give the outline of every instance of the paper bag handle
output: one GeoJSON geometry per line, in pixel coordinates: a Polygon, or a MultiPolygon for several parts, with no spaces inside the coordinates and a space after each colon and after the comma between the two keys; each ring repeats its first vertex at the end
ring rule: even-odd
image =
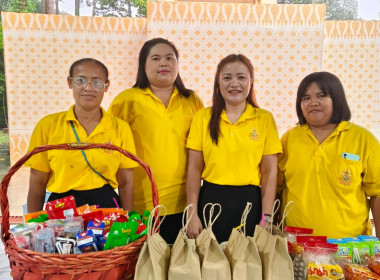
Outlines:
{"type": "Polygon", "coordinates": [[[219,216],[222,210],[222,209],[221,205],[217,203],[213,204],[212,203],[208,203],[204,206],[203,211],[203,215],[204,223],[207,229],[212,230],[212,226],[219,216]],[[206,209],[208,206],[212,206],[211,207],[209,211],[209,221],[206,220],[206,209]],[[214,219],[213,220],[214,211],[216,206],[220,207],[219,208],[219,210],[216,215],[214,219]]]}
{"type": "Polygon", "coordinates": [[[252,204],[251,202],[247,202],[247,204],[244,210],[241,218],[241,222],[239,228],[238,226],[238,230],[244,234],[245,237],[246,235],[246,222],[248,215],[252,208],[252,204]]]}
{"type": "Polygon", "coordinates": [[[147,237],[148,239],[154,234],[160,231],[159,230],[159,229],[166,216],[166,211],[167,213],[166,207],[162,205],[157,205],[151,212],[148,221],[148,225],[149,227],[147,237]],[[164,213],[160,219],[160,217],[161,211],[164,210],[164,213]],[[153,220],[153,218],[154,219],[154,223],[153,220]],[[153,221],[153,225],[152,224],[153,221]]]}

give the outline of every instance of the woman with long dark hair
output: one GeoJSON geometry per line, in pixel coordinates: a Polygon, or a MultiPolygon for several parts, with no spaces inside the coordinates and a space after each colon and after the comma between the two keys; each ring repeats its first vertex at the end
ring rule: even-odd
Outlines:
{"type": "MultiPolygon", "coordinates": [[[[187,154],[185,146],[187,136],[193,116],[203,105],[202,101],[193,91],[186,88],[178,72],[178,64],[179,54],[174,44],[163,38],[155,38],[145,42],[140,52],[138,71],[135,86],[119,94],[110,105],[109,112],[129,123],[131,127],[135,142],[137,155],[151,167],[157,184],[160,204],[164,205],[167,210],[167,215],[161,226],[160,235],[170,244],[174,243],[176,237],[182,225],[182,213],[186,206],[186,174],[187,154]]],[[[146,209],[151,210],[153,209],[150,181],[145,171],[141,168],[136,168],[134,173],[135,185],[135,210],[141,213],[146,209]]]]}
{"type": "Polygon", "coordinates": [[[188,233],[189,237],[196,238],[202,229],[201,220],[203,207],[208,203],[220,203],[222,207],[221,215],[213,225],[213,231],[218,241],[227,241],[233,227],[239,226],[240,219],[247,202],[251,202],[253,207],[247,219],[247,234],[253,235],[255,226],[263,218],[270,222],[276,189],[277,163],[277,154],[282,152],[281,145],[273,118],[268,111],[258,108],[253,91],[253,67],[249,59],[243,55],[230,54],[219,62],[215,76],[212,107],[206,108],[199,111],[194,118],[187,143],[189,150],[188,177],[187,182],[187,204],[193,203],[198,206],[198,214],[194,214],[189,226],[188,233]],[[201,188],[201,179],[204,183],[201,188]]]}

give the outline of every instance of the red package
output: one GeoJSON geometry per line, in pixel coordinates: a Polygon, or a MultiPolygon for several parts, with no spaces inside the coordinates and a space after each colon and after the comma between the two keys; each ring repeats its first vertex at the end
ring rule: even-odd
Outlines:
{"type": "Polygon", "coordinates": [[[90,213],[84,214],[82,216],[84,224],[84,228],[86,229],[89,222],[89,221],[93,221],[101,223],[102,222],[104,217],[102,211],[98,210],[100,211],[95,211],[90,213]]]}
{"type": "Polygon", "coordinates": [[[379,276],[366,267],[366,266],[358,264],[354,264],[343,261],[338,264],[343,268],[344,275],[346,280],[380,280],[380,276],[379,276]]]}
{"type": "Polygon", "coordinates": [[[64,219],[76,216],[78,216],[76,208],[76,205],[75,200],[73,196],[69,196],[61,199],[59,199],[46,203],[46,208],[47,214],[49,219],[64,219]]]}
{"type": "Polygon", "coordinates": [[[116,212],[112,212],[114,213],[109,213],[105,215],[104,216],[102,221],[105,225],[104,233],[102,234],[106,235],[106,233],[108,233],[112,225],[112,223],[120,218],[120,213],[116,212]]]}

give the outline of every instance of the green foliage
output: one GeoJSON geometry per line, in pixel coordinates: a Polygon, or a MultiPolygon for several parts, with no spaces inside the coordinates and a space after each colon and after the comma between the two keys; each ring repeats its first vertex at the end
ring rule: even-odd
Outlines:
{"type": "Polygon", "coordinates": [[[147,0],[133,0],[133,5],[138,9],[137,12],[137,17],[146,17],[147,13],[147,9],[146,8],[147,4],[147,0]]]}
{"type": "Polygon", "coordinates": [[[147,0],[86,0],[86,4],[88,7],[92,7],[95,5],[95,9],[93,8],[96,16],[102,16],[106,17],[110,16],[117,17],[132,17],[132,9],[137,9],[136,17],[146,17],[146,4],[147,0]]]}
{"type": "Polygon", "coordinates": [[[358,20],[358,0],[277,0],[277,4],[317,4],[326,3],[326,20],[358,20]]]}

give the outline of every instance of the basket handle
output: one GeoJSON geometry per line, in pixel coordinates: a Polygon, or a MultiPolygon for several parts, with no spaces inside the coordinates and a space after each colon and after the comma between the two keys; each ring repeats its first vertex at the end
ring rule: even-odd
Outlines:
{"type": "Polygon", "coordinates": [[[1,211],[2,215],[1,228],[1,239],[4,245],[10,236],[9,229],[10,229],[9,218],[9,203],[7,195],[8,188],[11,177],[18,171],[29,158],[35,154],[46,151],[55,149],[62,150],[86,150],[90,149],[99,148],[118,151],[125,156],[139,163],[144,169],[146,171],[151,182],[152,192],[153,206],[156,207],[159,203],[158,193],[156,184],[153,175],[153,173],[149,166],[135,155],[112,144],[84,143],[68,143],[64,144],[50,145],[45,145],[37,147],[22,157],[12,166],[8,172],[3,178],[1,182],[0,201],[1,211]]]}

